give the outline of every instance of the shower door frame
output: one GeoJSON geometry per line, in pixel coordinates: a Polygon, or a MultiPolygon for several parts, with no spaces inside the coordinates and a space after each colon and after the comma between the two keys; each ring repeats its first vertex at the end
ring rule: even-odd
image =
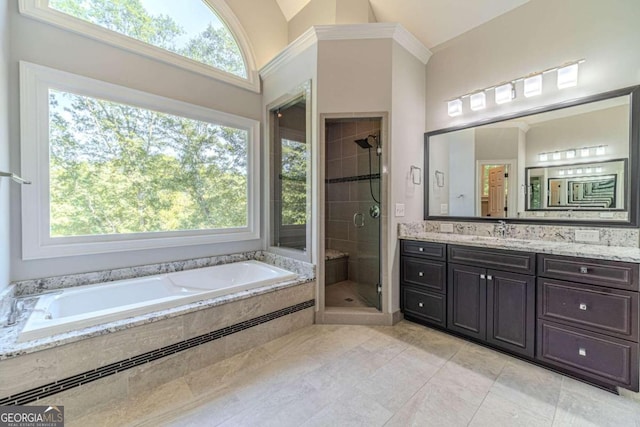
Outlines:
{"type": "Polygon", "coordinates": [[[376,112],[342,113],[325,113],[319,114],[318,126],[319,136],[318,152],[320,161],[316,170],[316,179],[319,184],[317,197],[319,216],[320,220],[316,222],[318,239],[316,245],[317,261],[316,271],[317,289],[317,302],[316,323],[337,323],[393,325],[393,313],[391,309],[391,280],[390,275],[393,253],[389,253],[387,248],[396,246],[389,244],[389,191],[390,181],[389,112],[376,112]],[[325,305],[325,250],[326,186],[325,182],[326,174],[326,121],[338,119],[367,119],[380,119],[380,143],[382,151],[380,178],[380,207],[381,211],[379,259],[380,269],[381,309],[377,311],[376,307],[356,307],[352,308],[344,307],[331,307],[328,311],[325,305]]]}

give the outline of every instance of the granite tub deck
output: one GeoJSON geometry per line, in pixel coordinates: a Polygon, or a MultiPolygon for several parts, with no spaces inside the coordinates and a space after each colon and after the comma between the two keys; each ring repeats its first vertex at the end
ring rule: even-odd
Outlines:
{"type": "Polygon", "coordinates": [[[18,334],[38,296],[24,296],[25,309],[16,325],[1,330],[0,367],[0,404],[42,404],[46,401],[64,405],[70,417],[74,418],[107,404],[119,401],[141,391],[154,388],[186,373],[203,367],[313,323],[315,298],[314,270],[312,265],[282,258],[271,254],[261,254],[261,260],[298,272],[297,279],[210,299],[37,340],[20,343],[16,342],[18,334]]]}

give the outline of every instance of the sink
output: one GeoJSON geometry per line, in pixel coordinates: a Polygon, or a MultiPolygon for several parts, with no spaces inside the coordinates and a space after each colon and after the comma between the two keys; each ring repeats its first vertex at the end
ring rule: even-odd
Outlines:
{"type": "Polygon", "coordinates": [[[472,236],[468,239],[464,239],[474,242],[498,243],[502,243],[506,245],[510,243],[513,244],[531,244],[531,240],[511,238],[506,237],[504,238],[500,237],[484,236],[472,236]]]}

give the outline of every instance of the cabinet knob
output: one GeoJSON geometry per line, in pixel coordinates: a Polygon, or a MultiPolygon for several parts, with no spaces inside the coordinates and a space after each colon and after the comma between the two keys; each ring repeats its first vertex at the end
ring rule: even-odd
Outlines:
{"type": "Polygon", "coordinates": [[[578,353],[579,355],[584,357],[585,355],[586,357],[586,349],[584,348],[579,348],[578,353]]]}
{"type": "Polygon", "coordinates": [[[585,274],[589,273],[588,272],[588,268],[584,266],[581,266],[580,269],[580,273],[585,274]]]}
{"type": "Polygon", "coordinates": [[[419,247],[418,249],[421,253],[422,251],[423,253],[424,249],[423,247],[419,247]]]}
{"type": "Polygon", "coordinates": [[[423,302],[419,302],[418,305],[421,309],[424,305],[423,302]]]}
{"type": "Polygon", "coordinates": [[[423,277],[424,275],[424,274],[422,271],[418,273],[419,278],[420,277],[423,277]]]}
{"type": "Polygon", "coordinates": [[[579,305],[579,309],[585,311],[587,310],[587,304],[583,303],[580,303],[579,305]]]}

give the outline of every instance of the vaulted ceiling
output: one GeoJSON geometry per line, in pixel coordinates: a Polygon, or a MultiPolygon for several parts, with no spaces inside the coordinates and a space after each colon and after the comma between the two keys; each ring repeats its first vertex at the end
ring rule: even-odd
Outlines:
{"type": "MultiPolygon", "coordinates": [[[[529,1],[530,0],[368,0],[378,22],[396,22],[400,23],[411,32],[426,46],[430,49],[472,29],[529,1]]],[[[286,20],[289,21],[312,0],[276,0],[286,20]]]]}

